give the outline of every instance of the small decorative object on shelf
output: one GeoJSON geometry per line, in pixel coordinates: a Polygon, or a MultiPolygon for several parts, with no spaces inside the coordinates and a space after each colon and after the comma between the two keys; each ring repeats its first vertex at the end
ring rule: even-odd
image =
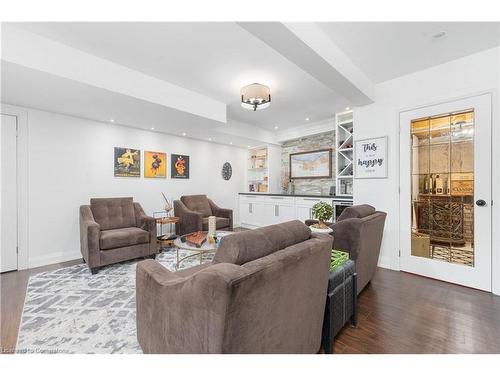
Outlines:
{"type": "Polygon", "coordinates": [[[324,222],[327,221],[332,218],[333,212],[333,207],[329,204],[326,202],[322,201],[317,203],[312,207],[312,213],[313,217],[317,219],[320,222],[317,224],[315,224],[312,226],[318,229],[326,229],[328,228],[325,224],[324,222]]]}

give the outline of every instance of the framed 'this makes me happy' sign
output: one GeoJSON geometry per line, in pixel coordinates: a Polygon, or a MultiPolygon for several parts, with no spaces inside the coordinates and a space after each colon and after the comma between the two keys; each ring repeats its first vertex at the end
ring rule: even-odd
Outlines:
{"type": "Polygon", "coordinates": [[[354,150],[354,178],[388,178],[387,167],[387,149],[388,137],[383,137],[360,140],[355,141],[354,150]]]}

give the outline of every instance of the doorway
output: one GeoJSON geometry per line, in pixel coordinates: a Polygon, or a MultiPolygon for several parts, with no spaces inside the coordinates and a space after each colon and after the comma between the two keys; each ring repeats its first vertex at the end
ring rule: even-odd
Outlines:
{"type": "Polygon", "coordinates": [[[400,264],[401,270],[491,292],[491,236],[492,232],[491,199],[491,96],[486,94],[478,96],[403,112],[400,115],[400,173],[401,253],[400,264]]]}
{"type": "Polygon", "coordinates": [[[17,225],[18,221],[17,212],[17,116],[9,115],[1,113],[1,133],[0,137],[1,147],[0,159],[1,169],[1,197],[0,204],[1,218],[0,243],[1,245],[0,272],[6,272],[18,269],[18,256],[17,252],[18,246],[17,225]]]}

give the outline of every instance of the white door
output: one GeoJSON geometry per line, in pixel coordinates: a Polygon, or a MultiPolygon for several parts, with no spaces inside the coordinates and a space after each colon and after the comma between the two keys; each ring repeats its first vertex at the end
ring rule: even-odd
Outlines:
{"type": "Polygon", "coordinates": [[[1,114],[1,134],[0,138],[1,144],[1,154],[0,158],[1,168],[1,198],[0,203],[1,219],[0,242],[1,246],[0,273],[17,269],[17,178],[16,155],[17,149],[16,145],[17,117],[9,115],[1,114]]]}
{"type": "Polygon", "coordinates": [[[491,292],[491,233],[491,95],[485,94],[469,98],[408,111],[400,113],[400,198],[401,270],[491,292]]]}

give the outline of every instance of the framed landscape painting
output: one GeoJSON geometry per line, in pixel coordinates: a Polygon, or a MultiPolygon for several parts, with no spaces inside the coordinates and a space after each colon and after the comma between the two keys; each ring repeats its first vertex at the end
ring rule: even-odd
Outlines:
{"type": "Polygon", "coordinates": [[[332,149],[324,149],[321,150],[302,152],[290,154],[289,159],[289,165],[290,179],[303,179],[326,178],[332,178],[332,149]]]}
{"type": "Polygon", "coordinates": [[[141,154],[140,150],[136,149],[119,147],[114,147],[114,177],[140,177],[140,172],[141,154]]]}
{"type": "Polygon", "coordinates": [[[171,154],[171,178],[180,179],[189,179],[190,168],[189,161],[189,156],[183,155],[171,154]]]}
{"type": "Polygon", "coordinates": [[[166,153],[150,151],[144,151],[144,178],[166,178],[166,162],[167,158],[166,153]]]}

